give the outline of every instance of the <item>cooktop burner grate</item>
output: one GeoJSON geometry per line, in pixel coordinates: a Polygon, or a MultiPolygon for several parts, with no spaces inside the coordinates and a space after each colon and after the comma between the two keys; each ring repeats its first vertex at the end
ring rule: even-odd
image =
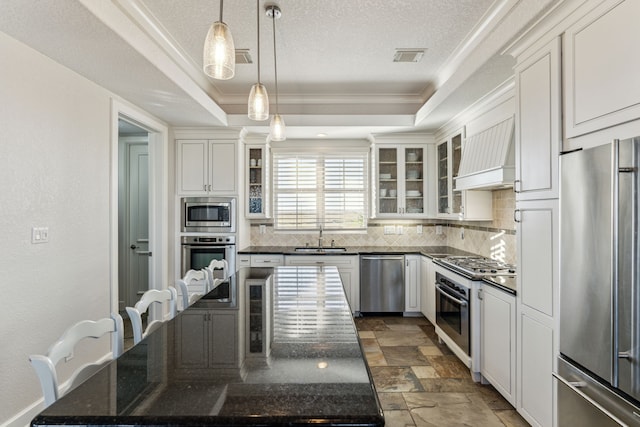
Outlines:
{"type": "Polygon", "coordinates": [[[481,278],[487,276],[505,275],[516,276],[516,265],[504,263],[503,262],[483,257],[467,256],[457,256],[455,257],[448,257],[435,260],[436,263],[455,271],[461,272],[465,275],[472,278],[481,278]]]}

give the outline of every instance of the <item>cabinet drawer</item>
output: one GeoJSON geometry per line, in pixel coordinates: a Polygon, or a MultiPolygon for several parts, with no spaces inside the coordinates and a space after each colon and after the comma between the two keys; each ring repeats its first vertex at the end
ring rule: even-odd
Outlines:
{"type": "Polygon", "coordinates": [[[251,267],[270,267],[279,266],[284,264],[284,256],[279,254],[275,255],[252,255],[250,263],[251,267]]]}
{"type": "Polygon", "coordinates": [[[347,256],[329,256],[322,255],[318,256],[286,256],[286,264],[294,266],[303,266],[324,265],[335,266],[342,269],[358,268],[358,256],[349,255],[347,256]]]}

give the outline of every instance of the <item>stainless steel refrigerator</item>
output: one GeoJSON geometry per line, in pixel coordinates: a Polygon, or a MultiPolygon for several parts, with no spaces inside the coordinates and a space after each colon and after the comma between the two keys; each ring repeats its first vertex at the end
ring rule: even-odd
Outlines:
{"type": "Polygon", "coordinates": [[[560,354],[557,374],[558,426],[608,426],[625,425],[640,426],[640,306],[638,224],[639,157],[640,137],[613,142],[602,146],[565,153],[561,157],[560,216],[560,354]]]}

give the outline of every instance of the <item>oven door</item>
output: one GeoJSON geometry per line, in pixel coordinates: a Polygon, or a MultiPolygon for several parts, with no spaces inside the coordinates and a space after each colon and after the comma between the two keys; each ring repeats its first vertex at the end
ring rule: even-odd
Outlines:
{"type": "Polygon", "coordinates": [[[470,356],[470,341],[469,318],[469,306],[468,302],[448,290],[447,287],[436,283],[436,322],[440,329],[460,347],[460,349],[470,356]]]}
{"type": "Polygon", "coordinates": [[[235,263],[235,245],[213,245],[191,244],[182,244],[182,276],[184,276],[188,270],[192,269],[197,270],[207,267],[212,260],[226,260],[228,264],[230,276],[236,272],[235,263]]]}

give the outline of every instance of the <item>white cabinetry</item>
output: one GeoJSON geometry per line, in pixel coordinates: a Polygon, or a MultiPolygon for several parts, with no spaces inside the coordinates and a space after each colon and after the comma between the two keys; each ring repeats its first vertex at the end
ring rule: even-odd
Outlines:
{"type": "Polygon", "coordinates": [[[405,255],[405,312],[421,312],[421,263],[420,265],[421,255],[405,255]]]}
{"type": "Polygon", "coordinates": [[[421,256],[421,303],[420,307],[422,313],[434,326],[436,322],[436,312],[435,289],[435,271],[432,259],[426,256],[421,256]]]}
{"type": "Polygon", "coordinates": [[[238,191],[236,173],[237,165],[237,146],[236,141],[230,140],[177,140],[177,193],[184,196],[215,195],[236,195],[238,191]]]}
{"type": "Polygon", "coordinates": [[[454,191],[454,180],[458,175],[462,152],[463,129],[461,129],[443,140],[436,147],[437,198],[437,216],[441,218],[472,220],[492,220],[492,191],[472,190],[454,191]]]}
{"type": "Polygon", "coordinates": [[[516,405],[516,299],[514,295],[497,289],[489,285],[483,285],[480,291],[481,323],[481,373],[512,405],[516,405]]]}
{"type": "Polygon", "coordinates": [[[517,409],[526,420],[533,425],[546,426],[554,425],[556,406],[552,373],[555,369],[558,345],[557,336],[559,278],[558,273],[558,199],[518,202],[516,214],[518,242],[518,341],[518,394],[517,409]]]}
{"type": "Polygon", "coordinates": [[[640,65],[640,57],[637,53],[640,45],[640,33],[637,29],[638,18],[640,14],[640,3],[636,0],[610,0],[605,1],[566,31],[564,36],[565,52],[563,56],[565,75],[565,130],[567,139],[573,137],[640,118],[640,86],[638,76],[640,65]]]}
{"type": "Polygon", "coordinates": [[[236,265],[237,269],[239,269],[245,267],[251,267],[251,255],[247,254],[238,254],[236,258],[236,265]]]}
{"type": "Polygon", "coordinates": [[[280,254],[254,254],[256,255],[251,255],[250,264],[251,267],[274,267],[284,265],[284,255],[280,254]]]}
{"type": "Polygon", "coordinates": [[[517,64],[515,71],[517,116],[516,125],[516,179],[514,186],[517,200],[553,198],[558,198],[558,156],[561,144],[560,38],[556,38],[545,46],[517,64]]]}
{"type": "Polygon", "coordinates": [[[247,144],[245,147],[245,189],[246,207],[245,216],[252,219],[259,218],[267,218],[269,214],[268,203],[269,197],[268,176],[268,146],[265,144],[247,144]]]}
{"type": "Polygon", "coordinates": [[[427,174],[428,152],[426,144],[406,145],[395,144],[390,146],[385,144],[376,147],[376,164],[377,176],[375,180],[377,191],[375,210],[378,217],[383,218],[412,217],[425,217],[429,210],[424,200],[428,200],[428,178],[427,174]]]}
{"type": "Polygon", "coordinates": [[[338,268],[344,291],[350,306],[353,313],[359,312],[360,307],[359,272],[359,255],[292,255],[285,257],[285,264],[293,266],[334,266],[338,268]]]}

